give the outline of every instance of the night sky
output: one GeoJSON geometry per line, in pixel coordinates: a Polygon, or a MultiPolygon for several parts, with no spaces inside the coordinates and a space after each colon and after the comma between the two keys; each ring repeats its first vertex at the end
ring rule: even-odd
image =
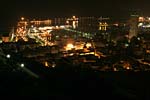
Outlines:
{"type": "Polygon", "coordinates": [[[16,24],[14,23],[22,16],[23,16],[29,19],[36,18],[34,19],[44,18],[61,17],[65,17],[63,16],[69,17],[73,15],[80,16],[111,16],[116,17],[116,18],[129,16],[129,11],[131,11],[135,9],[141,12],[145,15],[150,15],[150,5],[149,7],[150,1],[148,0],[88,0],[90,1],[86,0],[0,0],[0,22],[1,20],[0,26],[0,30],[5,27],[10,27],[16,24]]]}

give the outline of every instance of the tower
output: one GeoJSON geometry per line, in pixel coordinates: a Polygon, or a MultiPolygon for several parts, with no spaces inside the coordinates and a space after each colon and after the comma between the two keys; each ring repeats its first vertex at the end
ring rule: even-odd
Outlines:
{"type": "Polygon", "coordinates": [[[136,13],[132,14],[131,14],[129,22],[130,28],[129,32],[129,36],[130,40],[133,36],[137,36],[138,32],[138,19],[139,15],[136,13]]]}

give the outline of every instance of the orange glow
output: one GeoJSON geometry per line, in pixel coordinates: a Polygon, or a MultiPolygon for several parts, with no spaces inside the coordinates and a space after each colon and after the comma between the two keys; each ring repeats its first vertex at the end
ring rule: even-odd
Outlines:
{"type": "Polygon", "coordinates": [[[139,21],[142,22],[144,21],[144,17],[139,17],[139,21]]]}
{"type": "Polygon", "coordinates": [[[48,62],[46,60],[45,65],[47,67],[49,67],[48,62]]]}
{"type": "Polygon", "coordinates": [[[124,68],[129,70],[130,68],[130,63],[128,62],[124,62],[124,67],[123,65],[124,68]]]}
{"type": "Polygon", "coordinates": [[[2,41],[5,42],[9,42],[9,37],[2,37],[2,41]]]}
{"type": "Polygon", "coordinates": [[[150,50],[146,50],[146,53],[150,53],[150,50]]]}

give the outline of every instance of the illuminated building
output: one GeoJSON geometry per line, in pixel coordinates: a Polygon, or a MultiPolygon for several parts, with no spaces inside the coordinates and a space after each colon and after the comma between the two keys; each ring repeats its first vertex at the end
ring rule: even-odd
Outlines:
{"type": "Polygon", "coordinates": [[[129,34],[129,38],[132,38],[133,36],[137,36],[138,32],[138,15],[136,14],[133,15],[132,14],[129,22],[130,26],[129,34]]]}
{"type": "Polygon", "coordinates": [[[149,32],[150,30],[150,17],[145,17],[141,16],[140,18],[139,16],[138,23],[138,27],[140,32],[149,32]]]}
{"type": "Polygon", "coordinates": [[[98,18],[94,17],[79,17],[78,29],[81,31],[86,32],[94,32],[98,30],[98,26],[99,22],[98,24],[98,18]]]}
{"type": "Polygon", "coordinates": [[[98,17],[99,23],[99,30],[102,31],[107,31],[108,26],[108,22],[110,19],[111,18],[106,18],[100,17],[99,19],[98,17]]]}
{"type": "Polygon", "coordinates": [[[99,30],[106,31],[108,26],[108,24],[106,22],[104,23],[99,22],[99,30]]]}
{"type": "Polygon", "coordinates": [[[72,18],[68,18],[66,21],[66,24],[72,26],[73,29],[76,29],[78,26],[79,17],[78,19],[76,16],[72,16],[72,18]]]}
{"type": "Polygon", "coordinates": [[[49,20],[36,20],[30,21],[30,24],[36,26],[50,26],[52,22],[52,21],[48,19],[49,20]]]}
{"type": "Polygon", "coordinates": [[[3,42],[9,42],[9,36],[3,36],[2,39],[3,42]]]}
{"type": "Polygon", "coordinates": [[[52,24],[52,20],[48,19],[49,20],[35,20],[35,19],[30,21],[26,19],[25,19],[23,16],[19,22],[18,21],[17,27],[19,27],[23,29],[24,29],[28,28],[26,27],[30,25],[31,26],[37,26],[35,27],[44,26],[50,26],[52,24]]]}
{"type": "Polygon", "coordinates": [[[54,26],[66,25],[66,22],[67,18],[55,18],[51,19],[52,21],[51,25],[54,26]]]}

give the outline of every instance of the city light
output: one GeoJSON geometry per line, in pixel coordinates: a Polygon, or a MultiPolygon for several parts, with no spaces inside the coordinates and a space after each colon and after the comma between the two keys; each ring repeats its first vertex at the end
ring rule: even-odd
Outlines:
{"type": "Polygon", "coordinates": [[[69,24],[69,21],[67,19],[66,24],[69,24]]]}
{"type": "Polygon", "coordinates": [[[45,65],[47,67],[49,67],[48,62],[46,60],[45,65]]]}
{"type": "Polygon", "coordinates": [[[144,21],[144,17],[139,17],[139,22],[143,22],[144,21]]]}
{"type": "Polygon", "coordinates": [[[128,70],[131,68],[129,67],[125,68],[128,70]]]}
{"type": "Polygon", "coordinates": [[[91,43],[87,43],[86,46],[87,48],[92,47],[91,43]]]}
{"type": "Polygon", "coordinates": [[[6,57],[9,58],[12,56],[9,54],[7,54],[6,57]]]}
{"type": "Polygon", "coordinates": [[[22,62],[20,65],[23,69],[24,65],[22,62]]]}
{"type": "Polygon", "coordinates": [[[77,16],[73,16],[73,19],[77,18],[75,17],[77,16]]]}
{"type": "Polygon", "coordinates": [[[125,44],[126,47],[130,46],[128,45],[130,44],[125,44]]]}
{"type": "Polygon", "coordinates": [[[143,23],[139,23],[138,26],[139,27],[143,26],[143,23]]]}
{"type": "Polygon", "coordinates": [[[24,17],[21,17],[22,22],[24,19],[24,17]]]}
{"type": "Polygon", "coordinates": [[[114,71],[117,71],[117,68],[114,68],[114,71]]]}
{"type": "Polygon", "coordinates": [[[108,26],[108,25],[105,21],[104,23],[100,22],[99,23],[99,30],[101,30],[106,31],[108,26]]]}
{"type": "MultiPolygon", "coordinates": [[[[124,22],[121,23],[117,21],[118,22],[112,23],[106,19],[104,20],[103,18],[99,19],[95,17],[81,17],[77,18],[76,16],[71,16],[71,18],[56,18],[56,20],[38,20],[28,21],[23,17],[22,17],[18,23],[17,29],[14,32],[13,38],[12,41],[23,39],[25,41],[24,42],[29,40],[30,37],[39,43],[33,44],[29,44],[26,42],[21,48],[21,45],[19,49],[15,46],[14,46],[16,53],[20,50],[21,50],[25,51],[28,47],[30,55],[25,53],[23,56],[31,58],[31,57],[35,57],[34,59],[47,67],[51,68],[56,66],[58,62],[57,62],[56,58],[61,59],[61,57],[65,55],[66,58],[70,56],[72,57],[88,55],[89,58],[92,58],[91,55],[97,58],[107,58],[108,56],[112,56],[121,55],[121,58],[122,57],[132,53],[127,53],[130,51],[134,52],[135,51],[138,55],[140,50],[136,48],[144,47],[145,51],[141,51],[146,53],[146,56],[148,56],[150,52],[147,48],[149,45],[145,44],[136,46],[133,45],[135,45],[134,41],[131,40],[132,36],[135,36],[135,40],[142,44],[141,42],[147,42],[144,38],[149,34],[142,34],[147,32],[142,31],[146,29],[149,33],[150,23],[150,17],[141,17],[139,18],[140,22],[138,22],[138,17],[136,17],[136,23],[134,23],[135,19],[131,22],[124,23],[124,22]],[[47,54],[54,55],[55,60],[51,60],[52,56],[47,56],[47,54]],[[52,45],[55,45],[59,48],[53,48],[52,45]],[[126,40],[121,40],[125,37],[126,40]],[[139,35],[134,33],[140,33],[139,35]],[[93,42],[90,42],[92,38],[93,42]],[[118,42],[121,41],[120,43],[118,42]],[[51,22],[52,21],[52,25],[51,22]]],[[[128,66],[123,67],[123,65],[119,65],[125,69],[118,68],[118,66],[112,66],[111,70],[117,71],[131,69],[132,71],[132,67],[127,65],[128,66]]],[[[24,63],[19,63],[19,67],[22,67],[22,70],[26,68],[24,63]]],[[[3,56],[5,56],[5,58],[11,58],[12,55],[8,54],[3,56]]],[[[92,63],[96,61],[93,57],[93,61],[92,63]]],[[[104,64],[103,67],[107,67],[104,64]]],[[[113,60],[113,58],[109,59],[113,60]]],[[[136,57],[135,60],[137,60],[136,57]]]]}
{"type": "Polygon", "coordinates": [[[0,44],[1,43],[4,41],[0,40],[0,44]]]}
{"type": "Polygon", "coordinates": [[[56,65],[55,62],[52,62],[52,66],[53,68],[57,66],[56,65]]]}
{"type": "Polygon", "coordinates": [[[72,50],[74,47],[74,45],[72,44],[67,44],[66,49],[67,50],[72,50]]]}
{"type": "Polygon", "coordinates": [[[136,38],[139,40],[140,40],[140,37],[136,38]]]}

